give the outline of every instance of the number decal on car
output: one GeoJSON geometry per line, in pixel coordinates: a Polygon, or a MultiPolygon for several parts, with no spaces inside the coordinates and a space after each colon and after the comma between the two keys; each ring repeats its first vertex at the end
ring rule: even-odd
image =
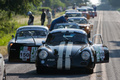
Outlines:
{"type": "Polygon", "coordinates": [[[22,61],[27,61],[30,57],[30,50],[29,52],[28,47],[21,47],[20,50],[20,59],[24,60],[22,61]]]}
{"type": "Polygon", "coordinates": [[[37,47],[29,47],[23,46],[25,47],[21,47],[20,50],[20,59],[22,59],[24,61],[30,60],[30,62],[34,62],[36,59],[36,55],[37,47]]]}

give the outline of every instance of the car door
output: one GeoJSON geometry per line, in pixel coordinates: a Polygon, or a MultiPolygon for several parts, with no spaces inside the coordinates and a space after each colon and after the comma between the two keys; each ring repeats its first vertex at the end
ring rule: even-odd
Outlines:
{"type": "Polygon", "coordinates": [[[96,59],[96,63],[105,63],[109,62],[109,51],[107,46],[103,44],[103,40],[101,35],[99,34],[95,34],[97,35],[94,35],[92,39],[93,45],[92,45],[95,51],[96,57],[95,61],[96,59]]]}

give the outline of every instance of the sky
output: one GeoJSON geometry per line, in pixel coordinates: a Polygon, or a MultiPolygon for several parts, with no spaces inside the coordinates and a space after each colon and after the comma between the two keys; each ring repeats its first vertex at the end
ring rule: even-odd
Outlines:
{"type": "Polygon", "coordinates": [[[90,0],[91,3],[95,5],[99,5],[101,1],[102,0],[90,0]]]}

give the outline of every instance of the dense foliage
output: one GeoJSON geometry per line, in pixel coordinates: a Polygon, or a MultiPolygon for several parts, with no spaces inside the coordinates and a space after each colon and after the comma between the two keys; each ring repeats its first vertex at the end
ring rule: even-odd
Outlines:
{"type": "Polygon", "coordinates": [[[0,0],[0,9],[5,10],[11,12],[15,12],[16,14],[19,13],[23,14],[24,13],[30,9],[31,7],[31,3],[34,5],[39,5],[41,1],[42,0],[0,0]]]}
{"type": "Polygon", "coordinates": [[[52,8],[56,8],[61,6],[62,7],[66,7],[71,6],[75,3],[77,3],[75,4],[79,6],[81,3],[85,3],[89,1],[90,0],[44,0],[43,2],[43,6],[51,7],[52,8]]]}

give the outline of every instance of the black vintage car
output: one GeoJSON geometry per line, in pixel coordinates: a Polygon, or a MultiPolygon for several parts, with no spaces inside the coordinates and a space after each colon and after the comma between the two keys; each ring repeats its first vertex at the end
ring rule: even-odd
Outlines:
{"type": "MultiPolygon", "coordinates": [[[[90,41],[89,41],[87,37],[87,33],[83,30],[75,29],[56,29],[52,31],[51,31],[48,36],[45,42],[41,42],[43,43],[43,46],[39,47],[38,52],[37,50],[36,66],[36,70],[38,74],[41,73],[51,70],[55,71],[56,70],[70,70],[74,70],[74,69],[78,71],[78,70],[85,69],[85,71],[89,73],[93,73],[93,69],[94,69],[96,63],[110,62],[109,61],[109,53],[108,49],[105,45],[101,44],[94,44],[90,41]]],[[[93,40],[94,42],[94,39],[93,40]]]]}

